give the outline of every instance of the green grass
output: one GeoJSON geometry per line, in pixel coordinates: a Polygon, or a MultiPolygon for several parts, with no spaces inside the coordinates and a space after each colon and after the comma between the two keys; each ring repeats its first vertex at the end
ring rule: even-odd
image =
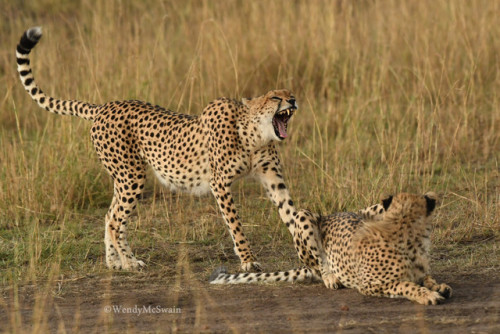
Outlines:
{"type": "MultiPolygon", "coordinates": [[[[112,183],[96,157],[89,139],[90,123],[79,119],[52,115],[38,108],[23,90],[15,70],[14,48],[23,31],[33,25],[43,25],[44,37],[31,55],[36,80],[45,92],[56,97],[102,103],[107,101],[138,98],[185,113],[198,114],[210,100],[223,95],[236,98],[259,95],[276,88],[293,89],[300,107],[290,126],[291,137],[279,145],[286,181],[296,205],[324,213],[361,208],[377,201],[382,193],[436,191],[443,199],[437,211],[433,241],[438,252],[446,252],[447,261],[436,261],[438,266],[458,266],[464,271],[500,267],[498,251],[500,236],[500,95],[500,46],[498,17],[500,3],[493,1],[298,1],[170,1],[73,1],[49,0],[18,2],[0,0],[2,42],[0,50],[0,275],[0,285],[5,287],[46,281],[55,278],[107,273],[103,259],[104,216],[112,196],[112,183]]],[[[130,240],[135,253],[148,264],[148,271],[175,271],[181,246],[186,244],[207,273],[218,263],[237,264],[228,235],[213,198],[171,194],[162,190],[150,174],[145,198],[142,202],[130,228],[130,240]]],[[[259,185],[246,180],[234,186],[238,208],[254,250],[268,261],[266,268],[276,268],[295,259],[289,234],[259,185]]]]}

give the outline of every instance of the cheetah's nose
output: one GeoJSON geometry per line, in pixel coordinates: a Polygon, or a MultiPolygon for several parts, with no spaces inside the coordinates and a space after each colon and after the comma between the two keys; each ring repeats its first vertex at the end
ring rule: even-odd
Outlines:
{"type": "Polygon", "coordinates": [[[286,101],[294,107],[296,107],[296,100],[294,99],[290,99],[286,101]]]}

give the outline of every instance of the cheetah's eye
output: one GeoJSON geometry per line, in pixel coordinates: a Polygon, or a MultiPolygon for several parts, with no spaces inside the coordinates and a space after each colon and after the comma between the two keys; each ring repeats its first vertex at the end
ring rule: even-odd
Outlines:
{"type": "Polygon", "coordinates": [[[274,100],[280,102],[282,101],[282,98],[274,96],[275,97],[271,97],[271,100],[274,100]]]}

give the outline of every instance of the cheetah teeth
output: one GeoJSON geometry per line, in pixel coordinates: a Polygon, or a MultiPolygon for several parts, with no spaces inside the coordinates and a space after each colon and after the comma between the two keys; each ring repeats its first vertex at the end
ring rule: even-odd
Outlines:
{"type": "Polygon", "coordinates": [[[286,114],[286,115],[291,116],[289,115],[293,114],[294,110],[293,108],[289,108],[289,109],[279,111],[277,114],[278,115],[282,116],[286,114]]]}

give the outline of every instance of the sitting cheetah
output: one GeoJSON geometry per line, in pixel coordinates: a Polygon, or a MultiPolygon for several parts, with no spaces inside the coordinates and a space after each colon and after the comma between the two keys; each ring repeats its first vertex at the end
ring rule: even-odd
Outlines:
{"type": "Polygon", "coordinates": [[[22,36],[16,51],[19,76],[26,90],[39,106],[50,112],[62,115],[72,115],[92,121],[91,138],[100,160],[114,181],[114,195],[105,219],[105,235],[106,263],[109,268],[120,269],[137,269],[145,264],[133,255],[127,241],[126,225],[144,188],[147,165],[151,166],[155,174],[161,182],[172,190],[188,191],[199,195],[209,192],[215,197],[234,244],[235,253],[239,256],[243,270],[259,270],[260,266],[252,252],[249,243],[244,235],[231,192],[231,186],[235,180],[251,174],[261,182],[271,200],[278,208],[280,216],[292,233],[294,227],[290,224],[296,211],[283,180],[282,171],[274,142],[280,142],[288,136],[287,130],[288,122],[297,108],[296,100],[289,90],[274,90],[256,98],[239,101],[226,98],[216,99],[208,105],[200,116],[184,115],[140,101],[130,101],[112,102],[100,105],[77,101],[60,100],[46,95],[35,83],[30,64],[29,54],[42,36],[41,27],[28,29],[22,36]]]}
{"type": "Polygon", "coordinates": [[[322,279],[327,287],[336,289],[343,286],[356,289],[363,294],[373,296],[404,297],[421,304],[435,304],[451,296],[452,290],[447,284],[438,284],[429,274],[429,265],[428,254],[430,246],[431,214],[436,206],[436,197],[434,193],[428,193],[424,195],[402,194],[385,198],[381,203],[355,213],[338,213],[330,216],[320,217],[302,209],[294,217],[294,238],[295,246],[301,260],[307,266],[301,268],[283,272],[267,273],[250,273],[231,275],[226,273],[224,268],[215,270],[210,279],[212,284],[224,284],[247,283],[260,281],[269,282],[283,281],[296,282],[312,279],[322,279]]]}

